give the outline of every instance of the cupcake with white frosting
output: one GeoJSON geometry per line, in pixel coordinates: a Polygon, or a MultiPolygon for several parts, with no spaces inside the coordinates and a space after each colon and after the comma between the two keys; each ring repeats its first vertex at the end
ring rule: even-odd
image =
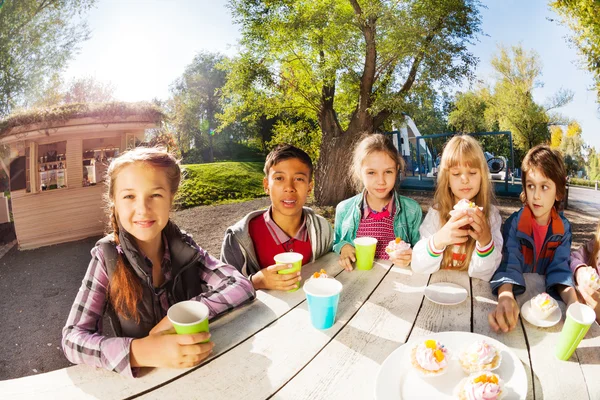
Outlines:
{"type": "Polygon", "coordinates": [[[435,340],[426,340],[413,347],[411,355],[411,361],[413,366],[421,376],[428,377],[438,376],[444,374],[447,370],[449,362],[448,358],[449,356],[448,349],[441,343],[435,340]]]}

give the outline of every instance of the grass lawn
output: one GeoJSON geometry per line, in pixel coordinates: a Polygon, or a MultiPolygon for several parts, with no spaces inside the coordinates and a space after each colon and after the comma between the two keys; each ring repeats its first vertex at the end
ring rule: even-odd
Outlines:
{"type": "Polygon", "coordinates": [[[265,195],[262,185],[264,175],[263,170],[264,162],[219,162],[217,163],[183,165],[184,176],[176,203],[179,209],[189,208],[201,205],[230,203],[257,198],[265,195]]]}

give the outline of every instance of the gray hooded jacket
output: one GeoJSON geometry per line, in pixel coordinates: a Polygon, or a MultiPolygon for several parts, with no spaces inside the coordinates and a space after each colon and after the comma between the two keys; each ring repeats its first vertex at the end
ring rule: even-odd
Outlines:
{"type": "MultiPolygon", "coordinates": [[[[222,261],[235,267],[245,276],[249,276],[260,271],[260,266],[254,249],[254,245],[249,233],[249,222],[255,217],[263,214],[267,210],[257,210],[248,214],[235,224],[227,229],[222,246],[220,257],[222,261]]],[[[312,262],[332,250],[333,238],[333,230],[331,224],[324,218],[314,213],[312,209],[304,207],[303,212],[305,219],[312,250],[312,262]]]]}

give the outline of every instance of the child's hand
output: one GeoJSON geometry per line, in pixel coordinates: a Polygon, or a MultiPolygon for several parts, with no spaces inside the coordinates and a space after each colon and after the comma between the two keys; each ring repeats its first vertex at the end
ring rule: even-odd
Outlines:
{"type": "Polygon", "coordinates": [[[149,334],[150,335],[156,334],[167,331],[174,331],[173,325],[166,315],[158,324],[153,327],[149,334]]]}
{"type": "Polygon", "coordinates": [[[466,210],[461,210],[461,212],[454,213],[448,221],[434,236],[434,246],[439,249],[444,248],[449,245],[465,243],[469,237],[469,231],[465,229],[460,229],[464,226],[469,224],[469,220],[470,218],[466,210]]]}
{"type": "Polygon", "coordinates": [[[206,332],[182,335],[174,334],[174,330],[170,331],[162,331],[158,333],[150,335],[142,339],[137,339],[133,340],[131,345],[130,360],[132,367],[155,367],[178,368],[188,368],[197,365],[203,360],[209,356],[214,346],[214,342],[200,343],[201,342],[210,339],[210,334],[206,332]]]}
{"type": "Polygon", "coordinates": [[[499,294],[498,304],[495,310],[488,315],[488,320],[491,328],[497,333],[501,329],[504,333],[511,331],[515,328],[518,321],[519,312],[520,310],[512,292],[504,292],[499,294]]]}
{"type": "Polygon", "coordinates": [[[412,249],[408,249],[398,253],[395,252],[390,254],[390,261],[392,261],[395,266],[406,267],[409,265],[412,259],[412,249]]]}
{"type": "Polygon", "coordinates": [[[472,228],[468,231],[470,236],[478,242],[481,247],[486,246],[490,243],[492,239],[491,230],[489,225],[487,219],[482,211],[477,207],[470,215],[469,221],[472,228]]]}
{"type": "Polygon", "coordinates": [[[301,280],[301,272],[299,271],[295,273],[285,274],[278,274],[278,270],[282,270],[292,268],[291,264],[282,264],[278,265],[272,265],[261,270],[252,277],[252,281],[255,289],[260,289],[279,290],[286,291],[294,289],[297,287],[297,283],[301,280]]]}
{"type": "Polygon", "coordinates": [[[351,244],[347,244],[342,247],[340,254],[339,265],[343,267],[347,271],[352,271],[353,267],[352,268],[352,263],[356,261],[355,249],[351,244]]]}

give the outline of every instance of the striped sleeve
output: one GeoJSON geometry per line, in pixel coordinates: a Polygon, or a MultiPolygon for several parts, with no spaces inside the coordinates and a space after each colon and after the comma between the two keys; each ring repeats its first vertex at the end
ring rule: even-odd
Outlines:
{"type": "Polygon", "coordinates": [[[208,252],[201,248],[189,237],[188,241],[193,246],[201,253],[201,259],[203,267],[200,271],[200,278],[207,283],[209,290],[192,299],[203,302],[209,309],[209,320],[218,315],[255,298],[256,294],[251,282],[245,277],[234,267],[224,263],[210,255],[208,252]]]}
{"type": "Polygon", "coordinates": [[[137,368],[131,368],[130,361],[130,346],[133,338],[110,338],[102,335],[102,319],[107,296],[108,276],[101,250],[97,247],[92,250],[92,259],[89,265],[68,317],[66,324],[62,332],[62,348],[67,359],[74,364],[84,364],[113,371],[125,376],[132,377],[137,374],[137,368]]]}

